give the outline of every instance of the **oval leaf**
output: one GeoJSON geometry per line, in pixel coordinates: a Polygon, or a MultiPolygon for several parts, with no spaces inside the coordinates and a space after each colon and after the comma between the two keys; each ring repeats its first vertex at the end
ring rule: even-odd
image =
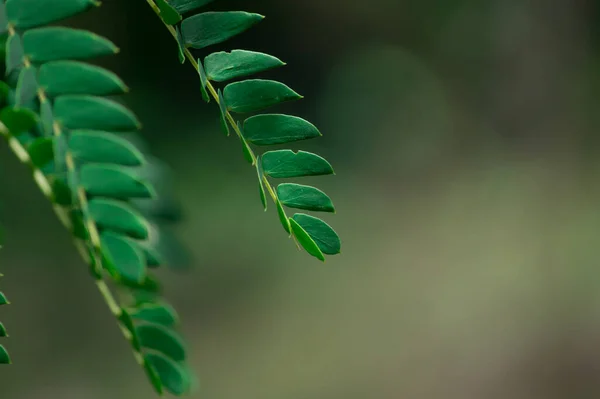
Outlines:
{"type": "Polygon", "coordinates": [[[21,38],[19,34],[16,34],[9,36],[9,37],[6,43],[5,65],[5,71],[6,77],[12,72],[20,67],[23,63],[24,55],[24,51],[23,44],[21,38]]]}
{"type": "Polygon", "coordinates": [[[220,52],[211,54],[205,58],[205,68],[207,76],[210,80],[221,82],[237,78],[244,77],[285,65],[282,61],[277,58],[267,54],[257,52],[242,50],[234,50],[230,52],[220,52]]]}
{"type": "Polygon", "coordinates": [[[311,237],[293,218],[289,218],[290,225],[293,233],[297,240],[308,253],[322,261],[326,261],[324,255],[319,247],[311,237]]]}
{"type": "Polygon", "coordinates": [[[105,232],[101,234],[101,238],[102,253],[105,261],[104,264],[110,274],[118,281],[122,281],[126,283],[130,282],[136,284],[142,283],[146,277],[146,264],[142,252],[130,244],[128,240],[118,235],[105,232]]]}
{"type": "Polygon", "coordinates": [[[177,313],[170,305],[164,304],[143,304],[131,311],[131,315],[134,319],[162,325],[167,327],[171,327],[179,323],[179,319],[177,313]]]}
{"type": "Polygon", "coordinates": [[[10,357],[7,351],[2,344],[1,346],[0,344],[0,364],[11,364],[12,362],[10,357]]]}
{"type": "Polygon", "coordinates": [[[107,99],[93,96],[81,95],[67,95],[58,97],[55,101],[54,106],[54,117],[64,126],[71,129],[88,129],[118,131],[129,131],[139,129],[141,126],[134,114],[122,105],[114,101],[107,99]]]}
{"type": "Polygon", "coordinates": [[[290,223],[288,218],[283,207],[283,206],[279,200],[278,198],[276,201],[276,206],[278,214],[278,216],[282,225],[284,229],[288,234],[292,234],[290,223]]]}
{"type": "Polygon", "coordinates": [[[122,167],[111,165],[86,164],[81,168],[80,175],[80,183],[89,194],[95,196],[113,197],[118,199],[139,198],[146,198],[154,196],[154,190],[150,185],[136,176],[131,172],[122,167]]]}
{"type": "Polygon", "coordinates": [[[309,122],[301,118],[293,116],[278,114],[262,114],[246,119],[244,126],[245,137],[252,143],[256,145],[267,145],[280,144],[319,137],[322,135],[317,128],[309,122]]]}
{"type": "Polygon", "coordinates": [[[175,332],[168,328],[158,324],[141,324],[136,327],[136,332],[142,346],[142,347],[155,350],[178,362],[185,360],[186,356],[186,350],[183,341],[175,332]]]}
{"type": "Polygon", "coordinates": [[[170,0],[170,4],[180,13],[184,13],[195,10],[208,4],[214,0],[170,0]]]}
{"type": "Polygon", "coordinates": [[[38,84],[37,79],[37,72],[36,68],[32,66],[27,67],[22,69],[19,75],[18,81],[16,89],[16,98],[15,105],[19,107],[25,106],[31,104],[37,97],[38,84]]]}
{"type": "Polygon", "coordinates": [[[0,305],[6,305],[10,304],[10,303],[3,292],[0,292],[0,305]]]}
{"type": "Polygon", "coordinates": [[[278,197],[283,205],[292,208],[316,211],[329,212],[334,212],[335,210],[332,201],[325,193],[315,187],[291,183],[285,183],[279,185],[277,188],[278,197]]]}
{"type": "Polygon", "coordinates": [[[93,6],[98,6],[101,4],[96,0],[54,0],[50,1],[46,0],[6,0],[6,11],[9,22],[18,28],[25,29],[48,24],[75,15],[84,11],[93,6]]]}
{"type": "Polygon", "coordinates": [[[5,108],[0,111],[0,120],[8,129],[12,135],[18,135],[29,131],[37,126],[37,117],[35,113],[27,109],[5,108]]]}
{"type": "Polygon", "coordinates": [[[69,143],[69,147],[74,157],[81,161],[88,162],[110,163],[129,166],[138,166],[143,164],[144,160],[142,153],[130,142],[112,133],[98,131],[82,130],[75,130],[71,132],[69,143]]]}
{"type": "Polygon", "coordinates": [[[243,32],[262,20],[264,17],[258,14],[237,11],[235,12],[209,12],[198,14],[183,20],[181,27],[181,33],[187,46],[199,49],[215,44],[223,42],[243,32]]]}
{"type": "Polygon", "coordinates": [[[164,0],[155,0],[156,3],[160,11],[160,15],[166,25],[174,25],[178,23],[182,18],[178,11],[174,8],[168,3],[164,0]]]}
{"type": "Polygon", "coordinates": [[[41,65],[39,72],[39,84],[49,96],[53,97],[66,94],[86,94],[100,96],[119,94],[125,93],[128,89],[121,79],[115,74],[103,68],[88,64],[76,61],[55,61],[41,65]]]}
{"type": "MultiPolygon", "coordinates": [[[[163,386],[170,392],[175,395],[183,395],[189,391],[190,385],[190,376],[181,366],[174,361],[159,353],[149,353],[144,356],[145,360],[145,366],[146,370],[152,370],[148,372],[152,376],[153,374],[158,376],[163,386]]],[[[157,388],[155,383],[155,388],[157,388]]]]}
{"type": "Polygon", "coordinates": [[[296,221],[312,238],[317,244],[322,252],[329,255],[334,255],[340,253],[341,247],[341,242],[339,237],[337,234],[327,223],[320,219],[306,214],[295,214],[292,220],[296,221]]]}
{"type": "Polygon", "coordinates": [[[291,150],[278,150],[264,153],[261,157],[262,165],[265,174],[274,178],[287,178],[309,176],[328,175],[334,173],[333,169],[329,162],[323,158],[313,153],[302,151],[295,152],[291,150]]]}
{"type": "Polygon", "coordinates": [[[228,108],[231,112],[243,113],[259,111],[280,103],[301,99],[303,97],[284,84],[276,81],[268,80],[255,79],[253,80],[248,80],[232,83],[226,86],[223,92],[228,108]]]}
{"type": "Polygon", "coordinates": [[[148,224],[142,215],[129,205],[121,201],[106,199],[93,199],[88,203],[88,208],[90,216],[100,228],[111,230],[128,235],[135,238],[144,239],[148,238],[149,232],[148,224]]]}
{"type": "Polygon", "coordinates": [[[86,59],[109,55],[116,54],[119,50],[111,41],[88,31],[62,27],[45,27],[26,31],[23,36],[23,45],[26,56],[33,62],[40,63],[57,60],[74,59],[86,59]]]}
{"type": "Polygon", "coordinates": [[[43,167],[49,163],[54,160],[54,146],[53,139],[49,137],[45,137],[41,138],[38,138],[31,143],[27,148],[27,150],[30,155],[33,164],[39,168],[43,167]]]}

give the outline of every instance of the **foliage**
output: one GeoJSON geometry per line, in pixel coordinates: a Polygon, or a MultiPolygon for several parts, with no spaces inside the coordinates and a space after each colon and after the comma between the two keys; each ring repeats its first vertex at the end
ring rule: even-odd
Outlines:
{"type": "MultiPolygon", "coordinates": [[[[178,211],[162,179],[164,172],[159,162],[136,146],[139,138],[131,133],[141,128],[141,123],[126,106],[109,97],[126,93],[129,89],[116,74],[84,61],[117,53],[118,49],[112,42],[88,31],[49,25],[100,5],[96,0],[0,0],[0,32],[3,36],[4,81],[0,81],[0,132],[17,158],[31,170],[36,184],[51,203],[58,218],[71,233],[78,250],[89,265],[90,273],[134,353],[158,393],[166,391],[179,396],[189,392],[195,382],[187,364],[186,344],[177,332],[178,317],[174,309],[160,297],[160,284],[150,269],[160,266],[179,267],[183,265],[175,255],[181,253],[170,235],[168,224],[178,220],[178,211]]],[[[188,13],[208,4],[211,0],[147,0],[177,41],[180,61],[188,60],[198,72],[202,96],[207,103],[212,99],[218,104],[224,133],[235,132],[241,142],[244,156],[255,167],[261,203],[267,210],[267,193],[272,198],[285,231],[312,255],[322,260],[340,252],[340,239],[332,228],[319,218],[301,213],[288,217],[284,207],[311,211],[334,212],[333,202],[325,193],[314,187],[293,183],[283,183],[274,188],[269,179],[292,178],[333,174],[333,168],[324,158],[308,152],[279,149],[256,155],[254,146],[273,146],[322,136],[317,127],[297,116],[277,114],[254,114],[240,123],[232,115],[258,112],[277,104],[303,98],[281,82],[258,79],[238,80],[256,73],[283,66],[283,62],[270,55],[244,50],[208,54],[203,61],[192,56],[190,49],[200,49],[223,42],[261,21],[262,16],[245,12],[206,12],[182,18],[188,13]],[[215,84],[234,80],[220,89],[215,84]]],[[[0,363],[10,363],[10,357],[0,344],[0,363]]],[[[0,305],[9,303],[0,292],[0,305]]],[[[0,337],[7,335],[0,322],[0,337]]]]}

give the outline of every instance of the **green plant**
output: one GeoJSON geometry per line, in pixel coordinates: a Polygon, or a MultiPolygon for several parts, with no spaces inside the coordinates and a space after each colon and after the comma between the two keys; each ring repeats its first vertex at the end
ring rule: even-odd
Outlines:
{"type": "MultiPolygon", "coordinates": [[[[137,148],[127,134],[141,127],[135,115],[123,105],[105,97],[127,92],[127,88],[118,76],[104,69],[81,61],[114,54],[119,50],[111,42],[90,32],[48,25],[100,5],[96,0],[0,0],[0,34],[4,34],[4,81],[0,83],[0,97],[3,103],[0,113],[0,131],[19,160],[31,169],[35,181],[65,227],[71,231],[77,247],[87,263],[98,288],[132,348],[136,359],[145,369],[157,392],[168,391],[179,396],[189,391],[193,380],[186,362],[185,344],[176,331],[177,316],[174,310],[160,298],[160,285],[148,268],[173,264],[168,254],[168,231],[164,225],[172,213],[170,203],[157,188],[155,170],[156,162],[137,148]]],[[[279,114],[260,114],[249,117],[241,124],[232,114],[255,113],[282,102],[300,99],[300,95],[282,83],[260,79],[238,80],[285,64],[271,55],[242,50],[209,54],[202,61],[192,55],[190,49],[202,49],[222,42],[244,31],[264,18],[260,15],[243,12],[208,12],[182,17],[208,4],[212,0],[146,0],[176,40],[181,62],[189,61],[199,74],[201,94],[205,101],[213,100],[219,106],[223,131],[228,135],[233,131],[241,141],[244,157],[255,167],[262,206],[267,210],[267,194],[272,198],[284,230],[309,253],[321,260],[340,252],[340,240],[334,230],[321,219],[301,213],[288,217],[284,207],[313,211],[334,212],[334,207],[328,196],[317,188],[293,183],[282,183],[274,188],[269,179],[289,178],[333,174],[332,166],[320,156],[303,151],[273,150],[257,155],[253,147],[288,143],[321,136],[316,127],[301,118],[279,114]],[[215,85],[233,80],[221,90],[215,85]]],[[[0,346],[0,362],[10,362],[5,350],[0,346]]],[[[6,298],[0,294],[0,305],[6,298]]]]}

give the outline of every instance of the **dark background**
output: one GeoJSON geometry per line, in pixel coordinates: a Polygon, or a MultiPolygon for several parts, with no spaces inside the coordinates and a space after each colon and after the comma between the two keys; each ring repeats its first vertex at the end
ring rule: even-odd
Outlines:
{"type": "MultiPolygon", "coordinates": [[[[132,90],[126,101],[144,123],[143,135],[153,153],[171,165],[177,197],[182,201],[186,218],[176,232],[191,250],[194,269],[186,275],[165,272],[166,295],[180,311],[193,365],[202,383],[194,397],[228,399],[486,399],[591,398],[600,395],[600,61],[600,3],[582,0],[390,0],[218,1],[210,8],[220,10],[243,9],[268,16],[258,27],[218,48],[245,48],[274,54],[290,65],[265,76],[282,80],[307,98],[277,109],[303,116],[319,126],[325,137],[294,146],[326,155],[338,174],[314,181],[333,198],[338,214],[327,218],[343,238],[343,253],[322,264],[297,250],[282,231],[274,210],[262,213],[253,170],[244,161],[236,138],[226,139],[219,130],[217,107],[201,102],[197,75],[189,65],[178,65],[176,44],[143,0],[106,0],[103,7],[68,23],[105,35],[122,47],[119,56],[101,61],[125,79],[132,90]]],[[[155,397],[64,230],[25,169],[4,146],[0,151],[0,217],[6,236],[1,256],[2,288],[13,304],[0,310],[11,337],[6,343],[16,363],[0,370],[1,399],[138,399],[155,397]]]]}

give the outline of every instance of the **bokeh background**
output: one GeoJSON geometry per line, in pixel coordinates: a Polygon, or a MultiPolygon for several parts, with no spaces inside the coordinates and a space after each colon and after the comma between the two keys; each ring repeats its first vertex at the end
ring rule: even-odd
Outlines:
{"type": "MultiPolygon", "coordinates": [[[[220,134],[216,106],[202,103],[193,69],[178,64],[175,43],[143,0],[106,0],[102,8],[68,23],[95,30],[116,42],[122,50],[119,56],[101,62],[121,75],[132,89],[126,100],[144,123],[143,135],[151,151],[172,167],[175,193],[183,205],[185,220],[176,231],[191,252],[193,269],[185,274],[163,273],[167,296],[180,311],[194,369],[202,382],[195,398],[243,399],[518,399],[591,398],[600,395],[600,5],[592,0],[390,0],[218,1],[211,7],[216,10],[242,9],[268,15],[260,25],[221,48],[246,48],[275,54],[290,65],[267,76],[285,81],[307,99],[278,109],[310,119],[320,127],[325,137],[294,146],[324,154],[333,164],[338,176],[318,179],[318,185],[332,196],[338,212],[327,219],[343,238],[343,253],[321,264],[295,248],[282,231],[273,208],[262,213],[253,171],[244,161],[237,140],[220,134]]],[[[2,288],[14,304],[1,310],[1,318],[12,335],[6,343],[16,363],[0,370],[1,399],[142,399],[155,397],[66,234],[25,170],[3,145],[0,151],[0,219],[7,233],[1,254],[2,288]]]]}

